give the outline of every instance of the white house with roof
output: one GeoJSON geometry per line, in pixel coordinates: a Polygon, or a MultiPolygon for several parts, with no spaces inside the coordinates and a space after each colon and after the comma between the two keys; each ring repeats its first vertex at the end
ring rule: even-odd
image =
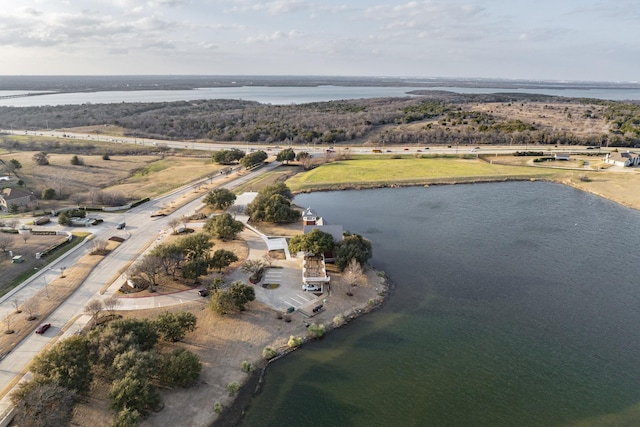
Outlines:
{"type": "Polygon", "coordinates": [[[617,152],[607,153],[605,159],[604,158],[605,163],[611,164],[616,166],[627,167],[640,166],[640,154],[628,151],[624,152],[617,152]]]}

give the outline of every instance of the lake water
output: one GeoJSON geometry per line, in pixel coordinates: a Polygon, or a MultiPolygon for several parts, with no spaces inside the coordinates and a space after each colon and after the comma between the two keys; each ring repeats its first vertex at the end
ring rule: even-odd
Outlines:
{"type": "Polygon", "coordinates": [[[242,426],[567,426],[640,425],[640,287],[638,283],[640,213],[559,184],[521,182],[316,193],[296,196],[296,205],[313,207],[331,223],[337,223],[372,240],[374,249],[373,265],[386,272],[397,284],[394,293],[382,309],[364,317],[270,366],[262,393],[252,401],[242,426]]]}
{"type": "MultiPolygon", "coordinates": [[[[238,99],[276,105],[297,104],[347,99],[409,96],[406,92],[427,88],[410,86],[398,87],[390,87],[376,86],[372,87],[323,85],[325,86],[282,87],[278,86],[252,86],[203,88],[192,90],[151,90],[129,91],[110,91],[52,94],[2,99],[3,96],[16,95],[18,91],[0,91],[0,106],[15,106],[19,107],[53,105],[63,105],[135,102],[166,102],[208,99],[238,99]]],[[[640,100],[640,89],[563,89],[559,88],[539,89],[513,89],[450,87],[435,87],[431,90],[446,90],[459,93],[532,93],[558,96],[621,100],[640,100]]]]}

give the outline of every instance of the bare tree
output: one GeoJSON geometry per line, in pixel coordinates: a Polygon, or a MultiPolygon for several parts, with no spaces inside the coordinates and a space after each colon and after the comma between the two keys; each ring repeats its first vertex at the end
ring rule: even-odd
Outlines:
{"type": "Polygon", "coordinates": [[[16,314],[17,313],[21,313],[22,311],[20,308],[21,300],[18,298],[14,298],[12,301],[12,305],[14,306],[16,314]]]}
{"type": "Polygon", "coordinates": [[[7,328],[5,332],[7,334],[11,334],[15,332],[15,331],[11,329],[11,314],[8,314],[5,320],[6,320],[7,328]]]}
{"type": "Polygon", "coordinates": [[[10,228],[11,229],[16,229],[17,225],[18,227],[19,221],[16,219],[12,219],[5,221],[5,226],[10,228]]]}
{"type": "Polygon", "coordinates": [[[0,233],[0,250],[1,248],[3,252],[6,252],[8,248],[12,246],[13,242],[13,236],[10,234],[4,233],[0,233]]]}
{"type": "Polygon", "coordinates": [[[355,258],[350,261],[348,265],[343,272],[342,277],[342,282],[346,288],[346,295],[353,296],[352,289],[363,282],[364,278],[364,274],[361,266],[355,258]]]}
{"type": "Polygon", "coordinates": [[[163,268],[162,262],[160,258],[155,256],[145,255],[140,261],[133,266],[132,276],[138,276],[146,280],[150,287],[149,292],[155,292],[154,288],[157,284],[158,277],[163,268]]]}
{"type": "Polygon", "coordinates": [[[25,231],[20,233],[21,238],[23,239],[25,244],[27,243],[27,242],[31,237],[31,233],[30,231],[28,232],[25,231]]]}
{"type": "Polygon", "coordinates": [[[76,193],[71,194],[69,198],[71,201],[75,203],[78,207],[87,200],[87,196],[85,194],[74,192],[76,193]]]}
{"type": "Polygon", "coordinates": [[[121,302],[117,295],[113,294],[112,295],[104,299],[103,302],[105,309],[109,311],[112,316],[116,315],[115,314],[115,311],[120,304],[121,302]]]}
{"type": "Polygon", "coordinates": [[[61,266],[63,267],[60,267],[61,272],[61,276],[59,277],[64,278],[66,277],[65,275],[65,271],[67,267],[65,266],[61,266]]]}
{"type": "Polygon", "coordinates": [[[176,230],[182,221],[180,218],[174,217],[176,218],[172,218],[168,223],[168,224],[172,229],[172,233],[175,234],[176,234],[176,230]]]}
{"type": "Polygon", "coordinates": [[[262,259],[265,263],[267,267],[271,268],[275,260],[271,255],[269,251],[268,251],[263,255],[262,259]]]}
{"type": "Polygon", "coordinates": [[[93,239],[93,240],[90,247],[90,254],[93,255],[102,255],[106,254],[107,250],[107,243],[105,240],[99,239],[93,239]]]}
{"type": "Polygon", "coordinates": [[[84,308],[84,313],[92,316],[95,324],[97,324],[98,318],[100,313],[104,308],[103,302],[97,299],[93,299],[88,302],[84,308]]]}
{"type": "Polygon", "coordinates": [[[27,314],[28,315],[27,320],[35,320],[37,317],[37,311],[39,307],[37,300],[33,298],[32,298],[22,303],[22,308],[27,314]]]}
{"type": "Polygon", "coordinates": [[[66,171],[62,170],[52,175],[49,179],[59,198],[63,199],[69,186],[70,180],[66,171]]]}

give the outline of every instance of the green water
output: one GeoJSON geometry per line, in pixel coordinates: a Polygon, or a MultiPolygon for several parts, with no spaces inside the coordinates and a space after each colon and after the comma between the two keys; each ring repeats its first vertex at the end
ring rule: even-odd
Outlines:
{"type": "Polygon", "coordinates": [[[509,183],[503,184],[312,194],[295,199],[300,206],[311,206],[331,221],[368,237],[375,244],[373,264],[387,272],[396,282],[396,291],[382,310],[364,317],[272,365],[268,372],[263,392],[252,401],[242,426],[565,426],[640,425],[640,331],[640,291],[634,270],[640,263],[636,250],[640,237],[624,230],[639,230],[640,214],[560,185],[537,183],[509,183]]]}

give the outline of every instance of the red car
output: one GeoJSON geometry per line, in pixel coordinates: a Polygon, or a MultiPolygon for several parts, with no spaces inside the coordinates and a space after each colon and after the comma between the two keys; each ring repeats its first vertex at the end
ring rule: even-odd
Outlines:
{"type": "Polygon", "coordinates": [[[43,323],[36,328],[35,333],[38,334],[43,334],[46,330],[50,328],[51,324],[49,323],[43,323]]]}

